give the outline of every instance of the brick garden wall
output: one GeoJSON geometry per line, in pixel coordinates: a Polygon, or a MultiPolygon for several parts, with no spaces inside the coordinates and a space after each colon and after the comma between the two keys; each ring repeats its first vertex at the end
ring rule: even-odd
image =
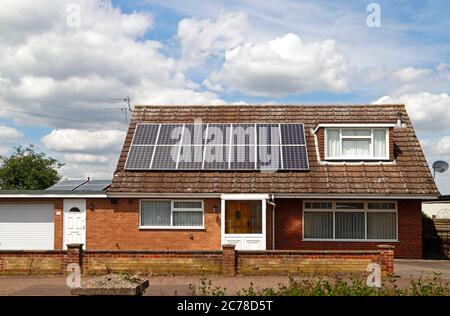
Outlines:
{"type": "Polygon", "coordinates": [[[137,271],[147,274],[155,274],[162,275],[179,274],[183,275],[207,273],[208,274],[220,274],[222,271],[222,251],[119,251],[85,251],[83,257],[83,270],[88,274],[98,275],[113,272],[135,273],[137,271]]]}
{"type": "MultiPolygon", "coordinates": [[[[302,200],[296,199],[277,199],[276,203],[275,226],[276,224],[275,241],[277,250],[329,250],[376,250],[379,243],[373,242],[366,242],[304,241],[302,239],[302,209],[303,205],[302,200]]],[[[396,258],[416,258],[418,259],[422,257],[422,229],[421,202],[418,200],[398,200],[398,232],[399,242],[389,243],[385,243],[395,246],[395,252],[396,258]]]]}
{"type": "Polygon", "coordinates": [[[0,251],[0,275],[59,275],[64,274],[67,264],[67,251],[57,250],[50,251],[0,251]]]}
{"type": "Polygon", "coordinates": [[[129,273],[141,272],[146,274],[167,275],[180,274],[185,275],[190,274],[199,275],[202,271],[207,274],[222,274],[230,276],[237,274],[252,275],[283,274],[303,272],[328,273],[364,272],[369,262],[379,263],[383,274],[392,273],[394,251],[391,246],[381,246],[375,251],[236,251],[233,245],[224,245],[222,251],[83,251],[81,245],[69,245],[67,251],[56,250],[52,251],[0,251],[0,275],[28,275],[39,274],[46,275],[50,274],[61,275],[66,273],[66,268],[69,263],[78,263],[85,274],[98,275],[112,272],[129,273]]]}

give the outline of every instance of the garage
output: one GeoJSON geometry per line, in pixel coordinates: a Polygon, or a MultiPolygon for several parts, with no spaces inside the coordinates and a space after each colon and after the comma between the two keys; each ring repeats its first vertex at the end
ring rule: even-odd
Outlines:
{"type": "Polygon", "coordinates": [[[49,250],[54,249],[54,205],[51,203],[0,203],[0,250],[49,250]]]}

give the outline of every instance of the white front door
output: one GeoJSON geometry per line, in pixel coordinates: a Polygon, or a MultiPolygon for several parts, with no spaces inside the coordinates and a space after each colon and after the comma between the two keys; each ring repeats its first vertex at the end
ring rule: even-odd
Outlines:
{"type": "Polygon", "coordinates": [[[64,248],[66,249],[68,244],[83,244],[85,248],[86,210],[86,200],[82,199],[77,199],[69,200],[65,199],[64,202],[64,248]]]}
{"type": "Polygon", "coordinates": [[[266,250],[266,201],[269,195],[229,194],[223,194],[221,206],[222,230],[222,244],[232,244],[236,245],[236,250],[266,250]]]}

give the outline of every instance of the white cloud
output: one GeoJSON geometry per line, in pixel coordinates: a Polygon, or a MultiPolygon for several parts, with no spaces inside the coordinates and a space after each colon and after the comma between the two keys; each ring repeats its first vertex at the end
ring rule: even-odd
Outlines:
{"type": "Polygon", "coordinates": [[[450,157],[450,136],[445,136],[441,138],[436,140],[425,139],[427,140],[422,141],[424,148],[426,148],[430,155],[431,156],[436,158],[441,157],[450,157]]]}
{"type": "Polygon", "coordinates": [[[110,159],[105,155],[82,154],[65,154],[64,157],[64,161],[71,164],[74,163],[83,163],[90,164],[105,163],[109,162],[110,159]]]}
{"type": "Polygon", "coordinates": [[[400,95],[398,96],[384,96],[373,102],[375,104],[389,104],[398,103],[405,104],[409,115],[414,125],[417,130],[432,131],[444,131],[450,129],[450,96],[446,93],[438,94],[434,94],[426,92],[420,92],[422,93],[400,95]]]}
{"type": "MultiPolygon", "coordinates": [[[[450,163],[450,136],[446,136],[436,139],[425,139],[421,141],[424,150],[430,166],[437,160],[443,160],[450,163]]],[[[444,173],[441,174],[437,173],[435,179],[439,189],[442,194],[450,194],[450,169],[444,173]]]]}
{"type": "Polygon", "coordinates": [[[222,69],[212,74],[204,83],[208,88],[220,91],[226,87],[251,95],[264,96],[280,96],[321,90],[342,92],[346,90],[350,67],[346,58],[338,52],[334,40],[327,40],[304,44],[296,34],[288,34],[274,40],[255,44],[247,43],[227,52],[222,69]]]}
{"type": "Polygon", "coordinates": [[[393,76],[401,82],[408,82],[426,79],[428,77],[432,74],[432,70],[425,68],[421,68],[407,67],[396,71],[393,76]]]}
{"type": "Polygon", "coordinates": [[[20,132],[14,128],[8,126],[2,125],[0,125],[0,138],[2,143],[8,143],[17,141],[23,138],[24,135],[20,132]]]}
{"type": "MultiPolygon", "coordinates": [[[[163,46],[160,42],[142,39],[143,35],[151,29],[154,21],[149,14],[141,11],[127,14],[112,6],[109,0],[49,0],[25,1],[3,0],[0,5],[0,88],[0,106],[19,110],[87,121],[113,128],[124,128],[123,117],[119,111],[103,111],[104,108],[118,107],[109,99],[130,96],[132,100],[147,104],[154,103],[155,99],[159,102],[171,103],[220,102],[216,94],[202,91],[180,71],[176,60],[165,55],[162,51],[163,46]],[[68,13],[66,9],[71,2],[81,5],[81,27],[69,27],[67,23],[68,13]],[[195,96],[194,100],[186,100],[186,96],[195,96]]],[[[25,124],[38,123],[60,128],[79,128],[80,124],[49,118],[39,118],[0,110],[0,116],[25,124]]]]}
{"type": "Polygon", "coordinates": [[[178,25],[177,37],[180,41],[182,52],[182,60],[181,64],[185,67],[198,65],[208,58],[220,56],[225,50],[234,48],[244,42],[244,38],[247,38],[249,34],[245,34],[248,30],[247,15],[241,12],[233,12],[221,15],[214,21],[209,19],[191,18],[182,19],[178,25]]]}
{"type": "Polygon", "coordinates": [[[114,152],[117,153],[122,147],[125,135],[124,131],[114,130],[105,130],[99,131],[67,129],[62,129],[58,130],[54,130],[50,133],[42,138],[42,142],[47,149],[53,150],[59,152],[84,153],[94,153],[101,154],[114,152]]]}

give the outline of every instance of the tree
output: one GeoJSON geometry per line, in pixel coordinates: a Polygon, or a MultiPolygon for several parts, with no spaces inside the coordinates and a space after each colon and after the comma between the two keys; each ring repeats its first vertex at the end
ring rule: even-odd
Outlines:
{"type": "Polygon", "coordinates": [[[36,190],[48,188],[60,180],[61,178],[57,170],[64,165],[64,164],[51,157],[46,157],[46,154],[42,152],[40,153],[36,152],[33,145],[29,145],[28,147],[24,148],[21,146],[15,148],[15,152],[10,157],[0,156],[0,188],[3,190],[36,190]]]}

